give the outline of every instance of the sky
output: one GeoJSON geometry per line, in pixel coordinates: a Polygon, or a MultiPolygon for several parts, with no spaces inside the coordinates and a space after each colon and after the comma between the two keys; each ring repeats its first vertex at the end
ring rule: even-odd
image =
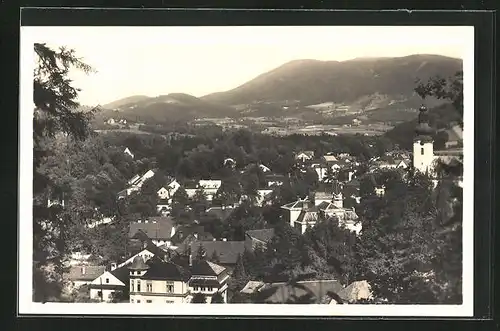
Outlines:
{"type": "Polygon", "coordinates": [[[414,54],[438,54],[462,59],[470,44],[465,35],[470,35],[472,27],[428,27],[422,26],[374,27],[308,26],[270,27],[258,26],[234,27],[21,27],[21,38],[35,42],[43,42],[55,47],[64,46],[74,49],[78,57],[98,71],[87,75],[73,70],[70,75],[75,86],[81,89],[78,99],[81,104],[93,106],[105,104],[131,95],[146,95],[151,97],[173,93],[186,93],[199,97],[208,94],[232,89],[266,72],[293,60],[306,59],[343,61],[359,57],[396,57],[414,54]]]}

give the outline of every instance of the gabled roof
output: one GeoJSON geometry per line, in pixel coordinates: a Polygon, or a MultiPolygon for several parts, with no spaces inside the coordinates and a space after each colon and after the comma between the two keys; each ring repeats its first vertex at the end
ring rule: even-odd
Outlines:
{"type": "Polygon", "coordinates": [[[129,268],[128,270],[129,264],[127,264],[123,266],[109,272],[118,279],[125,284],[128,284],[129,278],[129,268]]]}
{"type": "Polygon", "coordinates": [[[191,274],[193,277],[200,276],[217,276],[227,269],[226,268],[217,264],[207,261],[193,261],[193,264],[191,268],[191,274]]]}
{"type": "Polygon", "coordinates": [[[205,232],[204,227],[199,225],[193,225],[189,226],[183,226],[176,230],[175,234],[171,239],[172,244],[178,245],[197,240],[212,240],[213,238],[212,234],[205,232]],[[195,233],[196,234],[198,238],[195,237],[195,233]]]}
{"type": "Polygon", "coordinates": [[[275,232],[274,233],[274,228],[269,228],[271,229],[266,229],[250,230],[246,231],[246,235],[250,237],[266,243],[270,241],[274,236],[275,232]]]}
{"type": "Polygon", "coordinates": [[[317,210],[303,210],[299,215],[296,221],[301,223],[316,222],[318,219],[318,215],[317,210]]]}
{"type": "Polygon", "coordinates": [[[337,161],[337,158],[333,155],[324,155],[323,158],[326,162],[330,162],[337,161]]]}
{"type": "Polygon", "coordinates": [[[69,280],[74,281],[91,281],[95,279],[105,272],[106,267],[102,266],[97,266],[87,265],[85,266],[74,266],[70,267],[69,271],[67,276],[69,280]]]}
{"type": "Polygon", "coordinates": [[[297,157],[302,154],[303,154],[309,157],[314,157],[314,151],[302,151],[298,153],[297,152],[297,157]]]}
{"type": "Polygon", "coordinates": [[[190,276],[189,270],[183,268],[175,263],[162,261],[162,259],[154,255],[146,264],[150,267],[145,274],[140,278],[145,279],[153,279],[170,280],[187,281],[190,276]]]}
{"type": "Polygon", "coordinates": [[[191,244],[191,252],[195,255],[200,245],[202,245],[205,250],[207,257],[211,257],[214,251],[216,252],[219,258],[219,264],[236,264],[239,255],[244,253],[245,247],[245,241],[197,241],[192,243],[191,244]]]}
{"type": "Polygon", "coordinates": [[[297,200],[297,201],[286,204],[281,207],[281,208],[286,209],[306,209],[310,207],[312,205],[310,201],[306,200],[297,200]]]}
{"type": "Polygon", "coordinates": [[[143,232],[148,238],[153,239],[171,239],[172,228],[174,227],[174,222],[172,218],[168,217],[151,217],[146,220],[142,221],[131,222],[129,229],[129,237],[133,238],[139,230],[143,232]]]}

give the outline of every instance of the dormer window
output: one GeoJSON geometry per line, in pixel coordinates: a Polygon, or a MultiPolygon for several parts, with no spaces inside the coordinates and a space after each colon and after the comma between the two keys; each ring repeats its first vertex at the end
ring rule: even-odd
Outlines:
{"type": "Polygon", "coordinates": [[[421,155],[424,155],[424,149],[422,146],[421,151],[421,155]]]}

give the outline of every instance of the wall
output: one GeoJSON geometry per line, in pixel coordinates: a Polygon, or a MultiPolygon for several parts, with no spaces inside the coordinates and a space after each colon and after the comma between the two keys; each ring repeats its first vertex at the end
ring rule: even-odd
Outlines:
{"type": "Polygon", "coordinates": [[[420,141],[416,141],[413,146],[413,162],[414,168],[422,172],[426,172],[431,165],[434,159],[433,150],[433,143],[431,142],[425,143],[421,146],[420,141]],[[422,155],[421,151],[422,147],[425,153],[422,155]]]}

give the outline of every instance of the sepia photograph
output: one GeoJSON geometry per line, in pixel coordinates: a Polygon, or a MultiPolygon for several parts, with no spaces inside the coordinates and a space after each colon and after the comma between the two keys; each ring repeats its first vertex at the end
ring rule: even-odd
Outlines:
{"type": "Polygon", "coordinates": [[[226,315],[383,316],[473,316],[473,301],[474,27],[464,26],[200,26],[194,27],[34,26],[21,28],[20,129],[19,310],[26,314],[226,315]]]}

